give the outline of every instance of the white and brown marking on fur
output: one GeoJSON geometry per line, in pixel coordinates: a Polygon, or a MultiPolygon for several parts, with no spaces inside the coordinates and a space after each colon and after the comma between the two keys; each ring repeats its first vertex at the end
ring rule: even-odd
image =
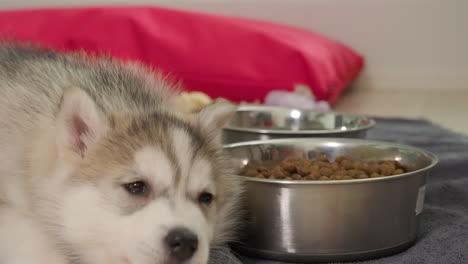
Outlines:
{"type": "Polygon", "coordinates": [[[177,87],[169,83],[161,75],[136,64],[124,64],[108,58],[86,56],[82,54],[60,54],[49,50],[4,44],[0,48],[0,165],[0,263],[102,264],[109,263],[121,264],[206,263],[210,246],[230,239],[237,222],[237,204],[241,190],[239,181],[230,175],[228,162],[222,151],[220,136],[221,129],[236,108],[224,102],[215,102],[196,114],[183,113],[174,106],[177,99],[177,87]],[[174,245],[168,247],[167,237],[174,229],[190,231],[198,242],[191,255],[175,253],[174,245]],[[26,226],[31,229],[27,232],[17,232],[26,226]]]}

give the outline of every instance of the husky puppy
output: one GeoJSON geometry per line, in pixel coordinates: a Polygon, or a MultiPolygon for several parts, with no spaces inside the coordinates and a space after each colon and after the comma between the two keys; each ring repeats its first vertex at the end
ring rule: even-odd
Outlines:
{"type": "Polygon", "coordinates": [[[214,102],[197,113],[184,113],[176,109],[177,88],[158,74],[136,64],[118,62],[108,58],[78,54],[62,54],[50,50],[23,45],[1,43],[0,48],[0,264],[179,264],[207,264],[210,247],[229,238],[236,223],[236,206],[241,186],[230,174],[227,160],[223,155],[220,137],[222,127],[235,111],[234,105],[223,102],[214,102]]]}

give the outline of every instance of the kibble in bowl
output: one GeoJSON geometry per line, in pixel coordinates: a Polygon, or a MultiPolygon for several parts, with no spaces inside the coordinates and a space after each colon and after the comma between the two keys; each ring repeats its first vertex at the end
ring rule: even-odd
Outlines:
{"type": "Polygon", "coordinates": [[[254,161],[250,161],[241,171],[240,175],[262,179],[283,180],[345,180],[375,178],[402,174],[408,172],[398,161],[392,160],[353,161],[352,159],[345,156],[339,156],[334,159],[330,159],[326,155],[322,155],[317,158],[312,159],[288,158],[275,164],[274,162],[254,161]]]}
{"type": "Polygon", "coordinates": [[[417,230],[424,204],[426,176],[439,160],[433,154],[414,147],[386,142],[357,139],[317,138],[297,138],[244,142],[225,146],[225,150],[239,170],[237,174],[245,184],[243,207],[247,215],[244,228],[240,233],[239,243],[234,243],[233,248],[242,253],[278,261],[307,262],[331,262],[354,261],[384,256],[401,251],[411,246],[417,239],[417,230]]]}

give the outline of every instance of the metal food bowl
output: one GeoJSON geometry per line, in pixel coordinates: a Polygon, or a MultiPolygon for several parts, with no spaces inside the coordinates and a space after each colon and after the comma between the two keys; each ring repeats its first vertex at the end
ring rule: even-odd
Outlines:
{"type": "Polygon", "coordinates": [[[261,140],[281,138],[316,137],[362,138],[365,138],[367,131],[375,125],[375,121],[367,117],[363,116],[332,112],[323,112],[267,106],[241,106],[236,112],[234,116],[225,127],[223,133],[223,140],[225,144],[235,143],[245,141],[261,140]]]}
{"type": "Polygon", "coordinates": [[[391,143],[358,139],[318,138],[302,138],[298,139],[280,139],[232,144],[226,145],[225,149],[239,169],[252,160],[275,160],[280,161],[290,157],[295,157],[312,159],[324,153],[331,159],[343,155],[355,161],[386,160],[396,160],[410,172],[404,174],[374,178],[346,180],[309,181],[274,180],[245,177],[246,190],[244,204],[247,218],[239,242],[232,245],[235,250],[253,256],[282,261],[305,262],[340,261],[354,261],[375,258],[393,254],[410,247],[417,240],[417,231],[424,202],[426,177],[431,169],[437,164],[438,158],[429,152],[413,147],[391,143]]]}

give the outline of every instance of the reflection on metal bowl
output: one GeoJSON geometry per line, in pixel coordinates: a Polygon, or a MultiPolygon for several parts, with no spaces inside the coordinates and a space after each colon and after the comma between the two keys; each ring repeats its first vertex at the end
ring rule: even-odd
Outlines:
{"type": "Polygon", "coordinates": [[[223,139],[225,144],[240,142],[244,141],[261,140],[280,138],[315,137],[365,138],[367,131],[375,125],[375,121],[369,117],[332,112],[324,112],[276,107],[264,106],[241,106],[232,119],[225,127],[223,133],[223,139]]]}
{"type": "Polygon", "coordinates": [[[297,139],[279,139],[264,141],[248,142],[226,145],[225,149],[240,170],[250,160],[283,160],[289,157],[294,157],[311,159],[323,154],[333,158],[343,155],[357,161],[382,160],[396,160],[410,172],[398,175],[374,178],[332,181],[297,181],[261,179],[245,177],[246,191],[244,203],[247,214],[247,221],[242,233],[241,243],[233,244],[236,250],[259,257],[285,261],[336,261],[357,260],[378,257],[395,253],[408,247],[415,242],[424,201],[426,176],[438,161],[436,156],[418,148],[385,142],[356,139],[318,138],[301,138],[297,139]]]}

